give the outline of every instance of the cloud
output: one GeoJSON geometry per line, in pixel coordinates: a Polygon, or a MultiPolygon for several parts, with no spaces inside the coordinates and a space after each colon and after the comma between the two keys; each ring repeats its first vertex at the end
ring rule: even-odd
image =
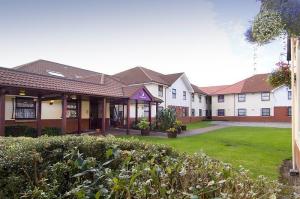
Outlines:
{"type": "MultiPolygon", "coordinates": [[[[33,25],[29,19],[24,25],[19,21],[10,21],[10,24],[3,24],[4,33],[0,40],[0,65],[7,66],[14,66],[41,58],[81,67],[88,69],[111,74],[139,65],[164,73],[186,72],[191,81],[201,86],[232,83],[253,74],[252,59],[252,46],[245,42],[243,34],[246,27],[239,19],[227,22],[219,18],[213,3],[207,0],[189,1],[137,1],[133,4],[113,5],[106,5],[102,2],[94,5],[92,9],[81,9],[89,12],[80,13],[80,17],[73,16],[76,11],[74,3],[71,17],[67,9],[63,9],[64,4],[60,5],[65,12],[60,14],[58,19],[55,15],[55,9],[46,11],[49,16],[43,18],[51,21],[39,21],[39,14],[30,18],[36,19],[33,25]],[[23,27],[21,32],[19,27],[23,27]]],[[[269,52],[268,48],[263,48],[259,53],[259,64],[272,62],[273,58],[265,55],[269,52]]],[[[77,1],[78,10],[85,5],[77,1]]],[[[26,15],[31,14],[30,10],[20,14],[26,15]]]]}

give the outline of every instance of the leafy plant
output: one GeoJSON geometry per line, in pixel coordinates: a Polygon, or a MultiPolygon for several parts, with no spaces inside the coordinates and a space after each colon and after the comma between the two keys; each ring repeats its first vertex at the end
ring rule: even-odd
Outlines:
{"type": "Polygon", "coordinates": [[[278,87],[282,85],[291,86],[291,73],[289,65],[285,63],[281,62],[280,62],[277,64],[278,68],[276,69],[270,74],[269,79],[270,84],[274,87],[278,87]]]}
{"type": "Polygon", "coordinates": [[[170,128],[166,130],[166,132],[171,133],[177,133],[177,129],[175,128],[170,128]]]}
{"type": "Polygon", "coordinates": [[[178,120],[176,120],[174,124],[174,128],[179,129],[181,129],[183,124],[182,121],[178,120]]]}
{"type": "Polygon", "coordinates": [[[229,165],[212,159],[201,153],[193,155],[180,154],[168,147],[142,143],[137,139],[125,140],[108,137],[103,138],[88,136],[57,136],[51,137],[44,136],[37,138],[6,138],[0,139],[0,198],[50,198],[62,198],[153,198],[240,198],[248,199],[257,198],[274,198],[279,196],[281,185],[274,181],[270,181],[262,176],[257,179],[251,179],[245,169],[235,170],[229,165]]]}
{"type": "Polygon", "coordinates": [[[10,136],[13,137],[23,136],[26,137],[35,137],[37,136],[37,132],[34,128],[22,125],[16,125],[12,126],[6,126],[5,129],[5,136],[10,137],[10,136]]]}
{"type": "Polygon", "coordinates": [[[167,108],[165,109],[160,112],[158,121],[161,129],[162,130],[164,131],[174,126],[175,120],[176,122],[176,113],[172,110],[167,108]]]}
{"type": "Polygon", "coordinates": [[[250,28],[245,32],[246,39],[252,43],[264,44],[269,42],[276,38],[282,34],[286,34],[290,36],[295,37],[300,36],[300,0],[284,0],[286,1],[278,0],[261,0],[261,8],[259,12],[253,21],[250,28]]]}
{"type": "Polygon", "coordinates": [[[56,127],[46,127],[42,129],[42,135],[55,136],[60,135],[61,133],[61,129],[56,127]]]}
{"type": "Polygon", "coordinates": [[[150,128],[150,122],[147,121],[146,118],[143,118],[137,125],[138,128],[142,130],[146,130],[150,128]]]}

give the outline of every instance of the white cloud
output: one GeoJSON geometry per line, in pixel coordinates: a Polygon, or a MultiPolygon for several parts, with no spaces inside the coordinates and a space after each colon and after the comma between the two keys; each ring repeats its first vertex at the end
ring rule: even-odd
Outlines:
{"type": "MultiPolygon", "coordinates": [[[[185,7],[185,2],[182,2],[182,6],[161,8],[163,13],[156,13],[155,9],[146,12],[142,10],[135,14],[136,18],[132,17],[121,16],[105,24],[100,22],[105,19],[96,18],[93,27],[87,26],[65,27],[61,26],[51,29],[24,30],[22,34],[16,35],[12,34],[8,31],[5,33],[8,39],[0,37],[0,65],[7,66],[14,66],[42,58],[101,72],[111,74],[139,65],[164,73],[186,72],[191,81],[201,86],[232,83],[253,74],[252,59],[252,47],[244,41],[243,31],[247,28],[238,21],[226,22],[217,20],[217,15],[211,2],[202,0],[196,3],[194,7],[185,7]],[[122,21],[122,17],[127,18],[122,21]]],[[[259,53],[259,71],[262,64],[272,62],[273,58],[266,55],[267,49],[263,48],[259,53]]],[[[266,68],[260,71],[266,72],[266,68]]]]}

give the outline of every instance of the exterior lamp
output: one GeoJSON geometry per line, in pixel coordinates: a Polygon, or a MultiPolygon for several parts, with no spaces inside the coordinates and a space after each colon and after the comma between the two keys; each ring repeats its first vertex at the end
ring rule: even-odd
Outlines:
{"type": "Polygon", "coordinates": [[[25,89],[20,89],[19,94],[21,96],[25,96],[26,94],[25,89]]]}
{"type": "Polygon", "coordinates": [[[78,99],[77,98],[76,95],[71,95],[71,99],[74,100],[78,99]]]}
{"type": "Polygon", "coordinates": [[[50,101],[49,105],[53,105],[54,101],[55,100],[50,100],[50,101]]]}

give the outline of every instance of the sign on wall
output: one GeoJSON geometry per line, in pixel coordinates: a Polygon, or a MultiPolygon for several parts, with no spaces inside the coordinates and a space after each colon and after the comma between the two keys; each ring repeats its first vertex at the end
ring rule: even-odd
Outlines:
{"type": "Polygon", "coordinates": [[[151,97],[146,93],[144,89],[141,89],[139,90],[133,95],[131,99],[140,100],[147,101],[151,101],[151,97]]]}

